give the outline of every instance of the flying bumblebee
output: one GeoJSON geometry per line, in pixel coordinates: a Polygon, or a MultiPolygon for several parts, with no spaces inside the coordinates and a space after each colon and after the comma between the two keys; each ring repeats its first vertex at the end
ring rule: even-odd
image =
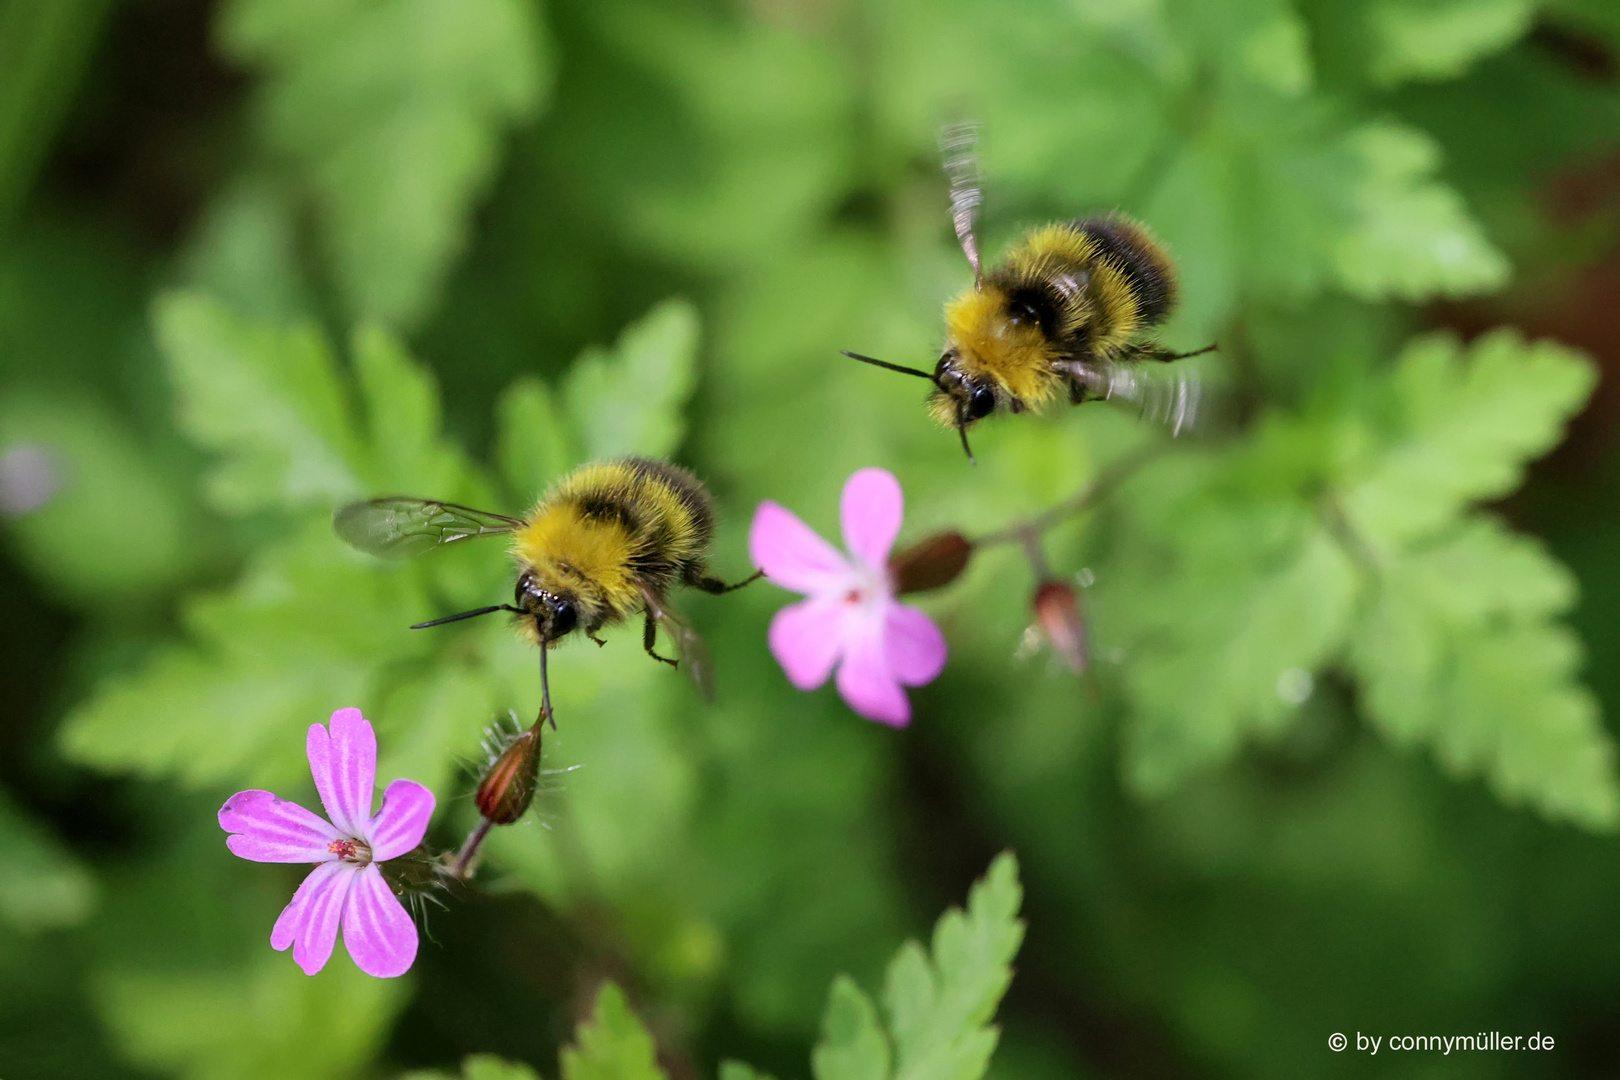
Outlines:
{"type": "Polygon", "coordinates": [[[755,581],[763,572],[731,586],[709,575],[706,562],[713,531],[713,505],[702,485],[689,471],[667,462],[630,457],[579,467],[552,486],[526,518],[514,518],[439,501],[397,496],[352,503],[334,513],[334,527],[341,539],[362,552],[391,559],[410,557],[443,545],[483,536],[506,535],[519,571],[512,604],[496,604],[416,624],[412,629],[432,627],[500,611],[515,613],[518,630],[539,646],[544,718],[551,718],[546,652],[576,630],[604,645],[596,632],[639,611],[644,613],[643,646],[650,657],[675,666],[677,661],[656,653],[657,627],[662,624],[679,649],[706,696],[710,694],[709,665],[700,637],[672,613],[667,594],[677,584],[718,595],[755,581]]]}
{"type": "Polygon", "coordinates": [[[1141,334],[1164,321],[1177,303],[1175,267],[1147,227],[1120,213],[1036,227],[1013,246],[1003,263],[985,272],[979,254],[974,222],[981,197],[971,124],[947,127],[942,138],[956,235],[974,274],[974,284],[945,305],[946,345],[932,373],[845,351],[853,359],[926,379],[935,384],[927,403],[936,420],[957,430],[969,461],[974,459],[966,437],[969,426],[997,411],[1019,412],[1038,409],[1066,396],[1071,403],[1120,398],[1179,433],[1197,411],[1198,383],[1190,374],[1161,380],[1147,374],[1142,362],[1179,360],[1213,350],[1215,346],[1180,354],[1141,338],[1141,334]]]}

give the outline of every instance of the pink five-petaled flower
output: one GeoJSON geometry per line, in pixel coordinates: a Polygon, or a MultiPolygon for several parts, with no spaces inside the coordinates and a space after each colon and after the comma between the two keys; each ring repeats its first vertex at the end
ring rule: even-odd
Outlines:
{"type": "Polygon", "coordinates": [[[863,717],[902,727],[910,720],[910,706],[902,686],[925,685],[941,673],[948,653],[943,635],[925,613],[897,602],[887,560],[903,519],[903,497],[899,481],[885,469],[867,468],[855,472],[846,483],[841,498],[841,522],[848,558],[828,543],[790,511],[770,500],[758,506],[749,536],[751,558],[775,584],[807,595],[807,599],[777,611],[769,630],[769,646],[791,682],[802,691],[820,687],[837,665],[837,688],[847,704],[863,717]]]}
{"type": "Polygon", "coordinates": [[[235,855],[258,862],[316,863],[274,925],[270,944],[279,951],[292,946],[294,959],[308,976],[323,969],[334,948],[340,922],[347,951],[361,970],[375,977],[401,976],[412,965],[419,945],[415,924],[381,875],[379,864],[409,852],[421,842],[436,802],[429,789],[418,783],[400,778],[388,785],[381,809],[373,816],[377,745],[373,728],[356,707],[334,711],[329,730],[318,723],[310,727],[305,746],[315,784],[330,821],[264,790],[249,790],[234,794],[219,811],[219,823],[230,835],[226,842],[235,855]]]}

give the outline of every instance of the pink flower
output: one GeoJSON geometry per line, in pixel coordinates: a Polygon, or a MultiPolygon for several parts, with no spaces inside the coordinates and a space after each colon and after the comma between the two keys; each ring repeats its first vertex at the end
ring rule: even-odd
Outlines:
{"type": "Polygon", "coordinates": [[[820,687],[837,666],[837,689],[850,707],[863,716],[895,726],[907,725],[911,708],[902,687],[924,685],[940,675],[948,653],[942,633],[923,612],[897,602],[887,561],[903,520],[903,496],[898,480],[884,469],[868,468],[855,472],[846,483],[841,497],[841,524],[849,558],[831,546],[790,511],[769,500],[760,505],[752,523],[749,542],[752,559],[776,585],[808,595],[805,600],[778,611],[769,629],[769,647],[792,683],[802,691],[820,687]]]}
{"type": "Polygon", "coordinates": [[[261,789],[235,793],[219,811],[219,824],[230,834],[226,844],[235,855],[258,862],[316,863],[274,925],[270,944],[279,951],[292,946],[294,959],[308,976],[318,973],[330,959],[341,923],[345,945],[358,968],[375,977],[401,976],[412,965],[418,949],[417,928],[384,879],[378,865],[409,852],[421,842],[436,802],[429,789],[411,780],[394,780],[385,791],[381,810],[372,815],[377,751],[374,730],[356,707],[334,711],[328,729],[317,723],[309,728],[306,746],[313,778],[330,821],[261,789]]]}

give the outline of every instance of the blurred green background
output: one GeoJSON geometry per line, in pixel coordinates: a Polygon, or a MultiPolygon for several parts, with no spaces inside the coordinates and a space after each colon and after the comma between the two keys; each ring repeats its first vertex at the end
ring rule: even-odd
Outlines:
{"type": "Polygon", "coordinates": [[[866,984],[1006,847],[1020,854],[1028,926],[989,1075],[998,1080],[1068,1077],[1611,1076],[1620,1068],[1620,796],[1608,717],[1620,716],[1620,490],[1610,366],[1620,363],[1620,10],[1609,0],[648,0],[0,0],[0,1077],[384,1078],[492,1052],[556,1076],[559,1050],[607,977],[626,987],[672,1080],[713,1076],[722,1058],[802,1077],[835,974],[866,984]],[[384,984],[337,958],[310,980],[267,937],[302,871],[231,858],[213,816],[230,792],[259,785],[310,802],[302,732],[340,706],[361,705],[380,730],[382,782],[408,774],[440,796],[432,841],[452,847],[477,818],[469,797],[485,725],[538,707],[533,651],[497,624],[408,633],[409,623],[509,596],[511,568],[495,544],[382,567],[331,537],[331,508],[361,495],[410,492],[516,513],[573,463],[629,450],[674,457],[705,477],[720,506],[715,572],[743,577],[752,508],[771,497],[834,536],[839,487],[856,467],[884,465],[906,486],[906,540],[943,528],[993,529],[1063,499],[1115,458],[1168,436],[1102,405],[977,428],[977,468],[924,414],[914,382],[842,360],[843,348],[928,367],[939,350],[941,303],[970,279],[950,232],[935,140],[942,121],[980,120],[987,256],[1038,222],[1121,207],[1151,223],[1179,263],[1185,299],[1163,340],[1222,348],[1202,370],[1230,405],[1205,436],[1176,441],[1101,506],[1048,538],[1053,572],[1082,579],[1095,671],[1082,682],[1025,639],[1035,581],[1015,548],[984,551],[958,583],[918,600],[944,627],[953,655],[902,733],[859,720],[832,692],[794,693],[764,645],[781,589],[681,598],[718,658],[718,704],[641,654],[636,627],[555,654],[546,786],[528,820],[495,834],[476,886],[429,910],[415,970],[384,984]],[[1495,1032],[1554,1035],[1553,1052],[1356,1053],[1353,1035],[1495,1032]]]}

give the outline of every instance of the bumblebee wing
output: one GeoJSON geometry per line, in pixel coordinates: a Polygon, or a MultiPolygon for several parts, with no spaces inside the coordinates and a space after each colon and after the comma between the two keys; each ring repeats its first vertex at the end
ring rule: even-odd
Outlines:
{"type": "Polygon", "coordinates": [[[509,533],[524,524],[521,520],[440,501],[394,496],[352,503],[334,512],[333,525],[338,536],[351,546],[365,553],[388,559],[404,559],[420,554],[435,547],[477,537],[509,533]]]}
{"type": "Polygon", "coordinates": [[[687,624],[670,616],[666,611],[660,622],[673,641],[690,675],[696,683],[705,701],[711,704],[715,701],[712,657],[703,638],[687,624]]]}
{"type": "Polygon", "coordinates": [[[1186,365],[1171,366],[1137,360],[1078,362],[1065,365],[1065,370],[1085,391],[1084,400],[1108,400],[1151,422],[1169,428],[1173,437],[1192,431],[1200,424],[1206,410],[1203,383],[1197,368],[1186,365]]]}
{"type": "Polygon", "coordinates": [[[668,601],[644,586],[643,593],[647,612],[663,629],[675,646],[686,669],[696,683],[706,702],[713,703],[714,699],[712,658],[703,637],[673,613],[668,601]]]}
{"type": "Polygon", "coordinates": [[[960,245],[974,272],[976,286],[982,283],[983,274],[975,227],[978,208],[982,200],[982,186],[979,174],[976,151],[978,132],[978,124],[966,122],[948,125],[941,130],[940,141],[943,161],[950,188],[952,222],[960,245]]]}

